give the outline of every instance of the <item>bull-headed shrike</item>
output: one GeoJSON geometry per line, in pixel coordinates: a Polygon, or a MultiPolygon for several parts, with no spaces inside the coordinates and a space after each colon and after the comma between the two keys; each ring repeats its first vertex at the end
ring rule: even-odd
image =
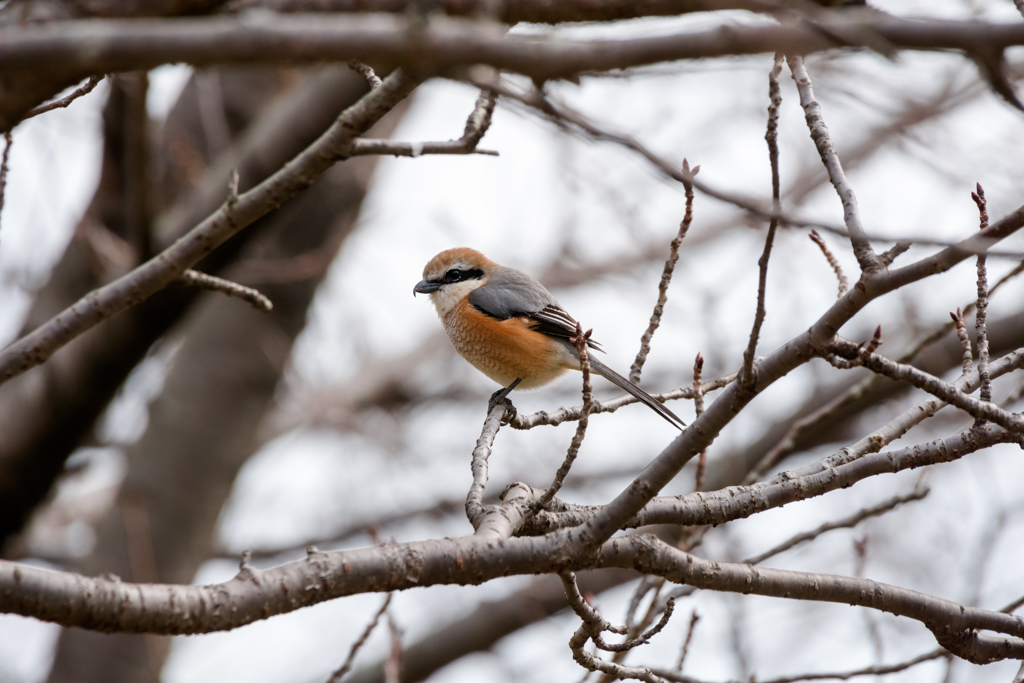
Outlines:
{"type": "MultiPolygon", "coordinates": [[[[476,250],[456,247],[437,254],[425,266],[422,280],[415,285],[413,292],[429,294],[451,342],[460,355],[484,374],[504,387],[491,398],[491,402],[503,400],[512,389],[531,389],[546,385],[570,369],[580,370],[579,354],[572,340],[577,334],[578,323],[558,303],[543,285],[525,273],[493,262],[476,250]]],[[[686,424],[664,405],[634,383],[591,356],[588,361],[594,371],[633,396],[681,430],[686,424]]],[[[588,340],[589,347],[601,352],[598,343],[588,340]]]]}

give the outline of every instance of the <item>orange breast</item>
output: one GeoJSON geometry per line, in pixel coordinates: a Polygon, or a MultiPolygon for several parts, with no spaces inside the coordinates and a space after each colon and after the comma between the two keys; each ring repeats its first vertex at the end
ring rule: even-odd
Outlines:
{"type": "Polygon", "coordinates": [[[564,344],[531,329],[526,318],[495,319],[480,312],[464,298],[444,318],[444,326],[451,342],[460,355],[491,379],[505,387],[519,377],[523,380],[518,388],[527,389],[542,386],[553,380],[569,368],[576,367],[577,363],[564,344]]]}

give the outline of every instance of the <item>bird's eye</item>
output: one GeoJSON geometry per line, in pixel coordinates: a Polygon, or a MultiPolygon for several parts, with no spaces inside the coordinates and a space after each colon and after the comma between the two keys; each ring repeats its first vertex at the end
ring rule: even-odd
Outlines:
{"type": "Polygon", "coordinates": [[[454,268],[446,271],[444,278],[446,282],[451,283],[459,282],[462,279],[463,273],[460,269],[454,268]]]}

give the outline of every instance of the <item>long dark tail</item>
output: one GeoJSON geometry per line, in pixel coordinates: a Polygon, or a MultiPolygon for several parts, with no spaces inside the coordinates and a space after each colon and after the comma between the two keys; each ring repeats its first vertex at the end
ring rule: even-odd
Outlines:
{"type": "Polygon", "coordinates": [[[672,424],[682,430],[687,424],[677,416],[667,407],[630,380],[620,375],[590,355],[589,361],[591,368],[596,372],[649,407],[672,424]]]}

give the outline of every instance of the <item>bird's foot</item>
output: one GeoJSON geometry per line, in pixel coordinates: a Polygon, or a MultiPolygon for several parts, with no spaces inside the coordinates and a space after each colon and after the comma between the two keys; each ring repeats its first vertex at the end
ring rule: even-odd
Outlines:
{"type": "Polygon", "coordinates": [[[502,389],[493,393],[488,401],[488,415],[499,405],[504,406],[504,416],[501,423],[508,424],[517,417],[517,410],[511,401],[508,397],[508,390],[502,389]]]}

